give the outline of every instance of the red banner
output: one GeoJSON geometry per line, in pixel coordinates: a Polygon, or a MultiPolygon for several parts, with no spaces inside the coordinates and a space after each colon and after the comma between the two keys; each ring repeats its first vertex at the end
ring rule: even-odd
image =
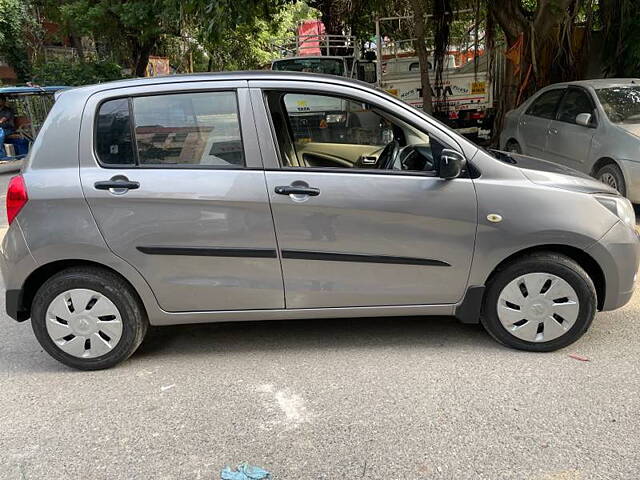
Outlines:
{"type": "Polygon", "coordinates": [[[298,34],[299,38],[298,51],[300,56],[314,56],[321,55],[320,45],[321,43],[321,38],[325,32],[324,24],[319,20],[306,20],[301,23],[298,28],[298,34]]]}

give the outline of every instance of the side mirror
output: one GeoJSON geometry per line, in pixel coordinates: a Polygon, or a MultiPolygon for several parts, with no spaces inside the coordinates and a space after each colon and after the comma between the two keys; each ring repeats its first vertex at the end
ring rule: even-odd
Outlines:
{"type": "Polygon", "coordinates": [[[443,149],[440,155],[439,164],[439,177],[445,179],[453,179],[458,177],[461,173],[466,161],[463,155],[451,149],[443,149]]]}
{"type": "Polygon", "coordinates": [[[593,125],[591,124],[592,118],[592,114],[588,113],[581,113],[577,115],[575,120],[576,124],[587,127],[591,127],[593,125]]]}

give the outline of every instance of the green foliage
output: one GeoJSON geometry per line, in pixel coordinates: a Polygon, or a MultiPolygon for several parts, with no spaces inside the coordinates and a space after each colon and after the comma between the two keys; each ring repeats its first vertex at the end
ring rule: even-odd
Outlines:
{"type": "Polygon", "coordinates": [[[218,37],[208,37],[205,31],[204,41],[212,60],[211,65],[211,70],[242,70],[260,68],[279,56],[272,46],[293,41],[298,23],[303,20],[317,18],[318,12],[303,2],[285,5],[268,19],[254,19],[236,26],[218,37]]]}
{"type": "Polygon", "coordinates": [[[185,16],[197,19],[201,38],[213,43],[224,41],[224,37],[240,26],[253,26],[260,21],[270,21],[286,4],[293,3],[289,0],[186,0],[182,3],[185,16]]]}
{"type": "Polygon", "coordinates": [[[619,0],[613,3],[614,8],[605,19],[605,48],[603,52],[605,60],[608,64],[608,71],[609,75],[624,77],[640,77],[640,3],[635,0],[619,0]]]}
{"type": "Polygon", "coordinates": [[[49,60],[49,61],[38,64],[33,67],[33,81],[38,84],[43,85],[62,85],[73,86],[97,83],[123,78],[120,65],[109,61],[89,61],[85,62],[64,60],[49,60]]]}
{"type": "Polygon", "coordinates": [[[129,0],[125,2],[118,0],[66,0],[59,8],[61,16],[66,22],[78,34],[102,36],[114,41],[126,41],[133,32],[141,43],[173,30],[178,31],[180,2],[172,0],[129,0]]]}
{"type": "Polygon", "coordinates": [[[33,36],[37,31],[38,27],[33,16],[30,11],[30,2],[23,0],[0,0],[0,55],[16,72],[19,82],[23,82],[29,79],[30,64],[28,52],[28,42],[27,31],[33,36]]]}
{"type": "Polygon", "coordinates": [[[147,64],[148,56],[164,35],[180,35],[181,2],[174,0],[64,0],[58,8],[61,21],[69,33],[91,36],[138,73],[142,74],[147,64]]]}

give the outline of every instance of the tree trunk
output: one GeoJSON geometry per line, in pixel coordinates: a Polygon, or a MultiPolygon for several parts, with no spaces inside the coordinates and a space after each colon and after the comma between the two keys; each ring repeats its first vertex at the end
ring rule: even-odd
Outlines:
{"type": "Polygon", "coordinates": [[[429,69],[428,52],[426,45],[425,18],[421,0],[412,0],[411,4],[414,12],[414,24],[416,40],[416,52],[419,60],[421,85],[423,104],[423,111],[429,114],[433,114],[433,104],[431,84],[429,74],[429,69]]]}
{"type": "Polygon", "coordinates": [[[345,17],[344,12],[345,8],[341,4],[341,0],[319,0],[310,4],[319,10],[321,14],[321,19],[325,27],[326,33],[332,35],[339,35],[343,34],[344,24],[342,20],[345,17]]]}
{"type": "Polygon", "coordinates": [[[75,48],[76,52],[78,58],[81,62],[85,60],[84,50],[81,37],[73,33],[72,32],[69,36],[72,47],[75,48]]]}
{"type": "Polygon", "coordinates": [[[146,71],[149,61],[149,57],[153,48],[155,44],[155,41],[146,41],[145,43],[139,44],[137,41],[134,45],[133,57],[134,59],[134,75],[138,77],[142,77],[146,75],[146,71]]]}
{"type": "Polygon", "coordinates": [[[549,47],[549,43],[555,40],[554,29],[567,19],[565,14],[573,0],[538,0],[535,11],[531,20],[525,13],[521,0],[503,0],[499,2],[489,1],[488,5],[489,13],[504,33],[507,44],[507,49],[514,46],[522,37],[522,44],[519,55],[513,55],[517,62],[507,59],[504,72],[494,128],[494,133],[500,131],[505,113],[515,108],[538,89],[549,84],[551,67],[546,63],[554,58],[545,58],[544,53],[549,47]]]}

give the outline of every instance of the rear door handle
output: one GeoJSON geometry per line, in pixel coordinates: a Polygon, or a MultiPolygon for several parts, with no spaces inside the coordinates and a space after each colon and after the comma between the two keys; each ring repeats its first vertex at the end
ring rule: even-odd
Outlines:
{"type": "Polygon", "coordinates": [[[275,186],[275,194],[286,195],[292,195],[290,194],[299,195],[318,196],[320,193],[320,189],[314,187],[292,186],[275,186]]]}
{"type": "Polygon", "coordinates": [[[556,135],[557,133],[558,135],[558,130],[555,128],[549,128],[548,133],[556,135]]]}
{"type": "Polygon", "coordinates": [[[118,190],[129,190],[138,189],[140,186],[139,182],[135,181],[130,181],[125,178],[115,178],[115,177],[107,181],[98,181],[94,183],[94,187],[99,190],[109,190],[113,189],[118,190]]]}

